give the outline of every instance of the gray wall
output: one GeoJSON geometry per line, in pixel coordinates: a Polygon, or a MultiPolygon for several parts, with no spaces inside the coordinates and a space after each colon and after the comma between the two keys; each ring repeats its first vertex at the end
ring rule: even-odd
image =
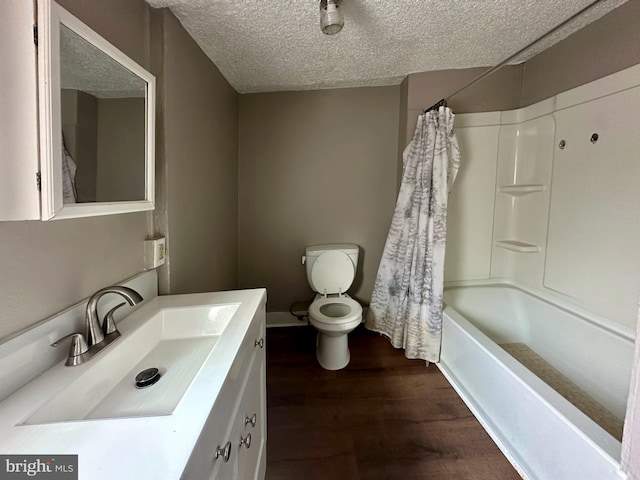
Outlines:
{"type": "MultiPolygon", "coordinates": [[[[311,296],[299,258],[306,244],[349,240],[363,246],[363,257],[353,291],[363,302],[368,300],[393,209],[399,168],[398,153],[412,132],[416,114],[478,73],[472,69],[411,75],[400,87],[246,95],[241,98],[238,118],[238,96],[168,11],[153,12],[154,22],[150,23],[150,9],[143,0],[58,0],[65,7],[132,58],[158,75],[158,130],[157,207],[152,228],[149,214],[143,213],[49,222],[0,222],[0,339],[84,298],[98,288],[142,271],[143,239],[151,232],[169,234],[169,265],[160,270],[161,291],[174,293],[229,288],[257,285],[269,287],[269,310],[286,310],[291,302],[311,296]],[[337,169],[345,176],[338,179],[329,173],[337,169]]],[[[518,105],[525,105],[640,62],[638,22],[640,3],[633,0],[525,64],[505,70],[451,103],[457,112],[511,108],[516,90],[518,105]]]]}
{"type": "Polygon", "coordinates": [[[144,162],[141,160],[145,158],[146,111],[144,98],[100,98],[98,102],[97,168],[96,185],[96,201],[124,201],[145,200],[146,173],[144,162]]]}
{"type": "MultiPolygon", "coordinates": [[[[418,115],[441,99],[450,95],[486,70],[485,68],[470,68],[466,69],[436,71],[412,74],[407,77],[407,96],[405,129],[400,143],[405,146],[413,135],[418,115]]],[[[520,65],[504,67],[486,79],[465,90],[451,100],[448,104],[456,114],[507,110],[519,107],[523,71],[523,67],[520,65]]]]}
{"type": "MultiPolygon", "coordinates": [[[[640,17],[640,1],[631,0],[579,31],[522,64],[504,67],[474,86],[460,93],[449,102],[454,112],[460,114],[513,109],[527,106],[562,92],[640,63],[640,29],[637,22],[640,17]]],[[[450,94],[483,72],[487,68],[468,68],[470,69],[447,70],[410,74],[407,79],[407,114],[406,131],[400,141],[408,141],[413,133],[417,116],[424,109],[450,94]]]]}
{"type": "Polygon", "coordinates": [[[394,207],[400,96],[400,86],[390,87],[345,89],[241,95],[240,100],[239,210],[239,252],[238,262],[240,287],[267,286],[269,294],[269,311],[288,311],[291,302],[309,299],[312,295],[301,260],[306,245],[326,243],[355,243],[361,247],[359,267],[351,293],[361,301],[368,302],[394,207]]]}
{"type": "MultiPolygon", "coordinates": [[[[148,213],[132,214],[46,222],[0,222],[0,338],[5,337],[73,304],[100,288],[142,271],[143,243],[148,227],[148,213]]],[[[148,66],[149,38],[148,22],[149,8],[143,0],[106,0],[98,2],[87,2],[83,0],[59,0],[60,4],[70,11],[143,66],[148,66]]]]}
{"type": "MultiPolygon", "coordinates": [[[[522,64],[505,66],[475,85],[463,91],[448,103],[456,114],[508,110],[527,106],[562,92],[640,63],[640,30],[637,25],[640,14],[640,1],[629,1],[606,15],[522,64]]],[[[476,68],[436,71],[410,74],[402,84],[403,93],[401,126],[399,143],[401,152],[413,135],[417,117],[422,111],[466,84],[488,68],[476,68]]],[[[402,170],[402,157],[398,156],[398,176],[402,170]]]]}
{"type": "Polygon", "coordinates": [[[640,0],[631,0],[552,47],[534,57],[525,63],[520,106],[526,106],[554,95],[640,63],[640,0]]]}
{"type": "Polygon", "coordinates": [[[77,166],[76,177],[76,185],[77,201],[80,203],[96,201],[97,156],[98,152],[98,99],[93,96],[77,90],[63,89],[61,95],[62,129],[66,147],[77,166]]]}
{"type": "Polygon", "coordinates": [[[412,134],[409,130],[408,124],[410,120],[412,124],[412,128],[415,128],[415,123],[417,120],[417,116],[413,117],[418,113],[412,113],[413,118],[409,119],[409,106],[408,102],[409,88],[409,76],[407,76],[400,85],[400,102],[399,123],[397,149],[397,159],[398,157],[396,172],[396,191],[399,191],[401,185],[402,179],[403,168],[402,153],[412,134]]]}
{"type": "MultiPolygon", "coordinates": [[[[484,80],[462,91],[449,101],[449,106],[457,113],[483,112],[509,109],[518,105],[521,89],[523,70],[522,65],[506,66],[484,80]]],[[[448,96],[471,81],[486,70],[486,67],[436,71],[412,74],[408,78],[408,109],[423,109],[432,105],[442,98],[448,96]]]]}
{"type": "Polygon", "coordinates": [[[150,49],[149,36],[149,22],[150,8],[144,0],[102,0],[98,1],[76,0],[55,0],[62,6],[89,26],[123,52],[145,68],[149,68],[149,53],[150,49]]]}
{"type": "MultiPolygon", "coordinates": [[[[417,116],[426,108],[476,77],[485,68],[473,68],[412,74],[388,97],[389,103],[382,111],[382,102],[372,99],[357,103],[368,95],[379,95],[376,89],[353,89],[244,95],[240,97],[239,220],[239,275],[241,287],[268,286],[270,311],[286,311],[292,302],[308,298],[310,293],[299,258],[306,244],[342,241],[352,241],[366,247],[365,260],[352,292],[364,302],[368,302],[393,208],[402,170],[401,152],[412,136],[417,116]],[[331,167],[354,178],[353,189],[337,182],[333,187],[329,172],[331,167]],[[361,155],[350,153],[365,145],[377,152],[367,158],[372,162],[364,170],[357,165],[361,155]],[[354,126],[378,120],[380,131],[371,130],[361,136],[353,133],[354,126]],[[397,140],[387,135],[394,130],[398,132],[397,140]],[[392,112],[399,116],[392,120],[392,112]]],[[[454,98],[449,104],[456,113],[465,113],[515,109],[638,63],[640,58],[637,24],[629,20],[638,18],[640,2],[629,2],[600,20],[524,64],[506,67],[454,98]]]]}
{"type": "Polygon", "coordinates": [[[169,263],[159,271],[161,293],[183,293],[229,289],[237,287],[237,233],[238,95],[168,9],[153,11],[152,28],[154,42],[152,55],[154,64],[159,72],[158,107],[157,185],[159,206],[155,216],[157,231],[169,235],[168,248],[169,263]]]}

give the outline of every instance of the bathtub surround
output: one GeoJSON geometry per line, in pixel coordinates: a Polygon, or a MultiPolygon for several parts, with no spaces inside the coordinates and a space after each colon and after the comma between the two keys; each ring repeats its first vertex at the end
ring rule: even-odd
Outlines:
{"type": "Polygon", "coordinates": [[[460,176],[460,188],[452,192],[449,226],[456,234],[456,241],[448,243],[445,279],[450,282],[507,278],[534,289],[557,295],[603,318],[631,336],[635,328],[640,280],[640,255],[636,247],[640,238],[640,202],[636,194],[640,187],[640,165],[636,160],[640,142],[634,128],[640,121],[640,66],[636,66],[522,109],[503,112],[461,115],[457,119],[457,130],[462,150],[470,152],[469,171],[460,176]]]}
{"type": "Polygon", "coordinates": [[[419,117],[413,139],[403,153],[404,167],[403,178],[391,225],[376,278],[366,322],[367,328],[385,335],[396,348],[404,348],[407,358],[419,358],[431,362],[439,361],[442,330],[442,300],[448,195],[457,175],[461,160],[457,140],[453,129],[454,115],[448,107],[441,107],[436,111],[428,111],[419,117]]]}
{"type": "MultiPolygon", "coordinates": [[[[628,476],[628,480],[636,480],[640,479],[640,343],[636,342],[633,360],[633,365],[627,411],[625,421],[625,428],[623,438],[621,468],[628,476]]],[[[637,324],[636,335],[636,339],[640,337],[640,319],[637,324]]]]}

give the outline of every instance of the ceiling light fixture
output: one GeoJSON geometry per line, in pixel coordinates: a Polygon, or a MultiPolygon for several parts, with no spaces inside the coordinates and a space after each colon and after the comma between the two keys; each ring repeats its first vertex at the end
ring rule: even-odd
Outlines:
{"type": "Polygon", "coordinates": [[[334,35],[341,31],[344,25],[344,18],[342,10],[342,0],[320,0],[320,25],[322,32],[328,35],[334,35]]]}

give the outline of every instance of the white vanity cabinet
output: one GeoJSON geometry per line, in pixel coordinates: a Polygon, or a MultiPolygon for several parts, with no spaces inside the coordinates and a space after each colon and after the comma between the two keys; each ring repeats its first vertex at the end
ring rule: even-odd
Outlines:
{"type": "Polygon", "coordinates": [[[262,462],[266,466],[266,407],[265,396],[266,388],[265,379],[266,368],[263,351],[257,355],[248,379],[243,397],[243,401],[236,417],[236,426],[240,431],[239,447],[237,456],[238,468],[238,480],[247,479],[264,479],[265,468],[260,472],[262,462]]]}
{"type": "Polygon", "coordinates": [[[250,326],[203,429],[181,478],[187,480],[263,480],[266,472],[266,376],[265,353],[265,310],[263,304],[256,314],[250,326]]]}

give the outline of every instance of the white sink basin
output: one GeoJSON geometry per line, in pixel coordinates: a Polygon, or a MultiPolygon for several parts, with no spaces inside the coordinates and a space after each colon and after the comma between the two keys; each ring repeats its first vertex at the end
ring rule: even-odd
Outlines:
{"type": "Polygon", "coordinates": [[[78,369],[80,374],[66,387],[25,420],[21,425],[31,425],[100,419],[169,415],[174,411],[206,361],[215,351],[216,344],[238,309],[239,303],[216,305],[164,308],[142,322],[129,326],[126,319],[120,326],[124,336],[116,340],[97,356],[81,366],[68,368],[78,369]],[[158,382],[144,388],[136,388],[135,376],[147,368],[157,368],[161,376],[158,382]]]}
{"type": "MultiPolygon", "coordinates": [[[[66,454],[78,455],[79,480],[108,480],[124,478],[149,479],[180,479],[216,404],[230,405],[238,400],[223,394],[226,386],[237,388],[244,379],[242,367],[249,358],[239,357],[242,352],[262,353],[256,344],[264,335],[266,292],[263,288],[179,295],[154,296],[117,323],[121,336],[85,363],[74,367],[65,366],[64,351],[38,377],[32,377],[0,402],[0,453],[21,455],[66,454]],[[135,375],[151,366],[157,368],[162,375],[158,382],[143,389],[135,389],[135,375]],[[153,462],[143,461],[149,452],[153,452],[153,462]]],[[[0,357],[0,363],[5,371],[24,370],[20,362],[36,361],[51,350],[49,343],[80,325],[84,311],[79,303],[71,311],[77,321],[61,330],[35,329],[24,334],[30,337],[17,341],[18,349],[3,349],[11,355],[0,357]],[[34,332],[41,333],[38,337],[29,335],[34,332]]],[[[100,313],[104,314],[112,305],[103,305],[100,313]]]]}

